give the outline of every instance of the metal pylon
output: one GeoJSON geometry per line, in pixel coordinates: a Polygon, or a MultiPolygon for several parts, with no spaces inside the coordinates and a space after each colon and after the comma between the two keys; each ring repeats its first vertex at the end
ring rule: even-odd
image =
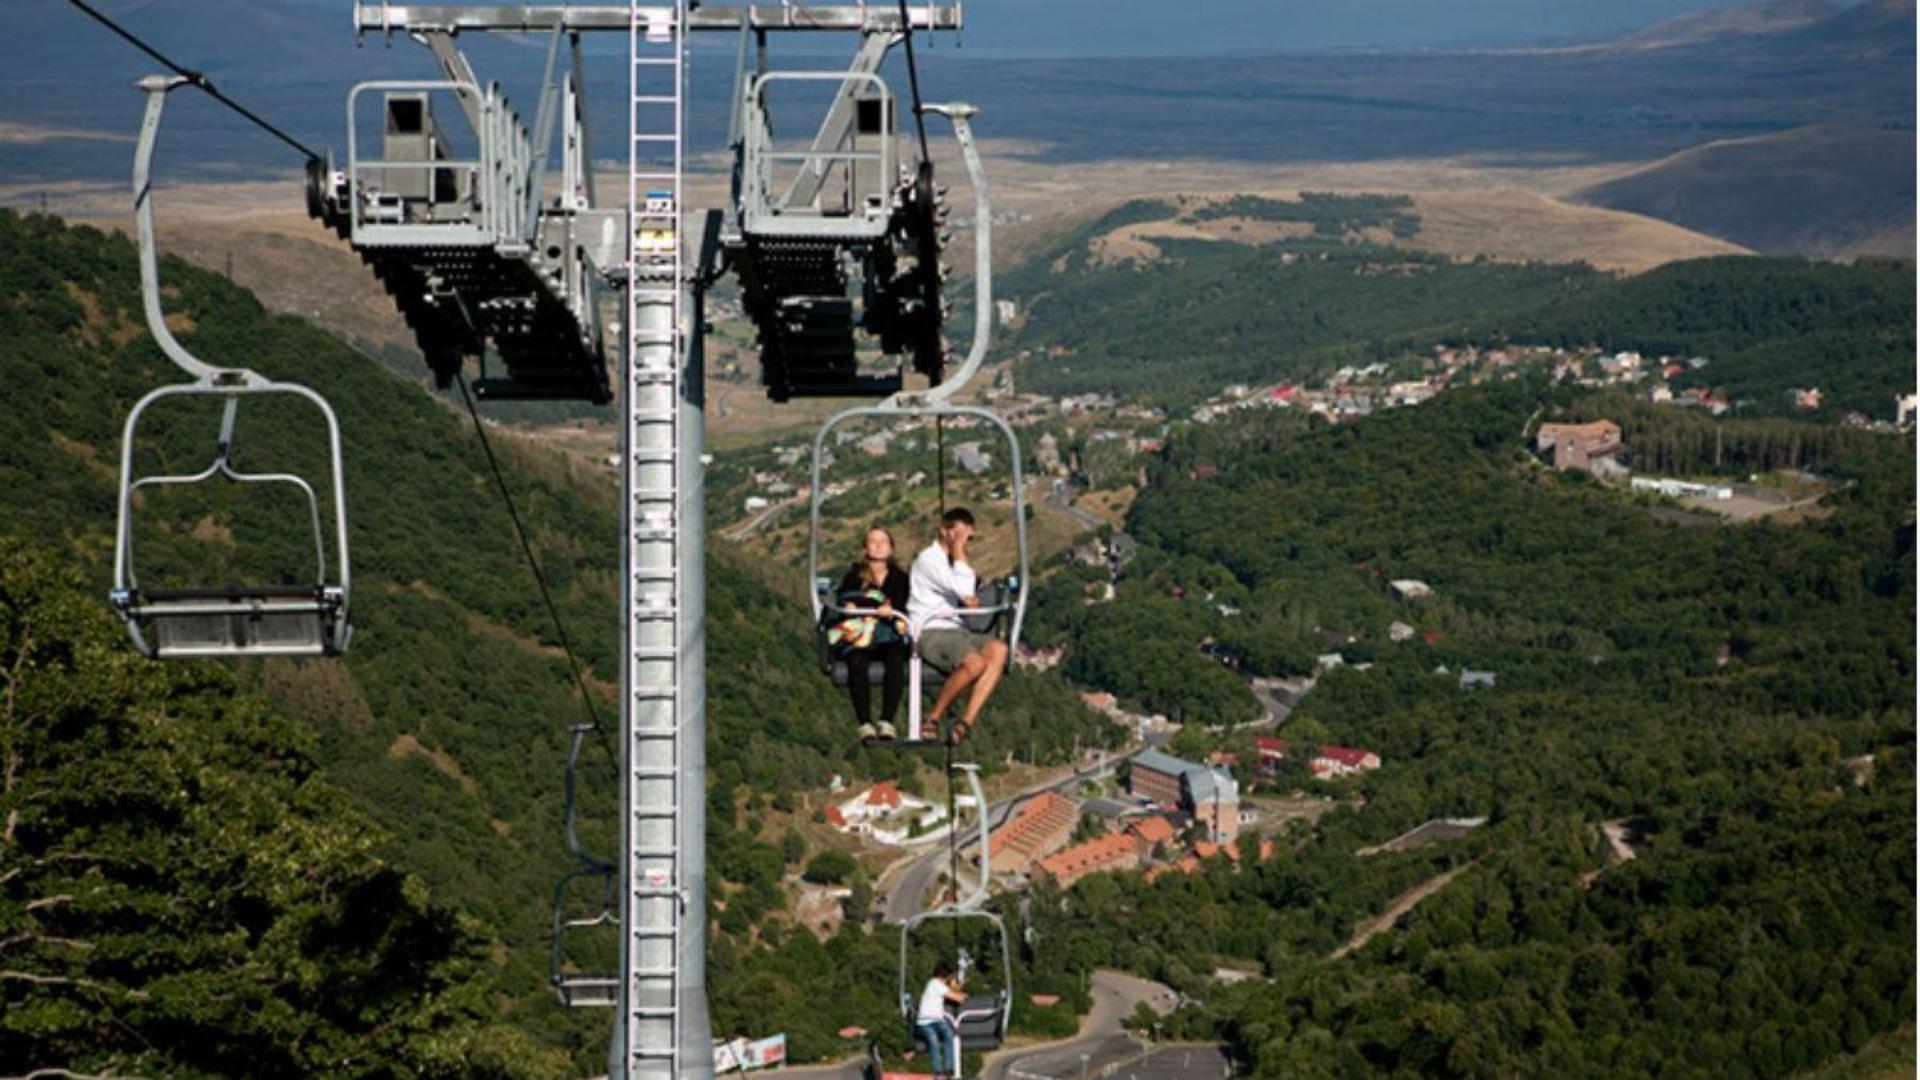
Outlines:
{"type": "Polygon", "coordinates": [[[630,3],[627,263],[622,394],[624,403],[622,504],[626,518],[623,570],[624,605],[622,695],[623,772],[622,985],[609,1071],[615,1079],[700,1077],[712,1073],[702,972],[705,909],[703,863],[698,838],[703,822],[688,821],[687,803],[704,809],[702,749],[688,745],[704,735],[702,723],[688,723],[689,710],[699,710],[702,655],[688,656],[689,635],[699,631],[703,521],[697,508],[700,430],[697,412],[687,421],[687,310],[683,218],[687,0],[666,6],[630,3]]]}

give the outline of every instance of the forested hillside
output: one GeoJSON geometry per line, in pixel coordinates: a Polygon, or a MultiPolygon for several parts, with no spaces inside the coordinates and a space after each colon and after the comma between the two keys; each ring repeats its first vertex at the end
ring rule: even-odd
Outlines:
{"type": "Polygon", "coordinates": [[[499,1021],[495,996],[505,988],[494,929],[459,912],[379,856],[391,840],[320,770],[313,727],[266,704],[214,665],[154,666],[125,648],[121,627],[63,553],[0,540],[0,754],[5,774],[0,793],[0,921],[6,970],[0,988],[0,1062],[25,1075],[530,1077],[561,1074],[564,1056],[499,1021]]]}
{"type": "MultiPolygon", "coordinates": [[[[1787,1076],[1894,1029],[1914,1008],[1914,538],[1912,441],[1796,424],[1734,426],[1733,445],[1805,436],[1811,467],[1854,484],[1829,498],[1831,514],[1797,524],[1686,528],[1661,523],[1641,500],[1532,461],[1521,436],[1533,410],[1605,416],[1608,402],[1524,380],[1452,392],[1426,404],[1340,425],[1260,411],[1176,437],[1128,517],[1143,550],[1123,573],[1116,602],[1076,612],[1062,632],[1124,643],[1160,626],[1230,646],[1256,674],[1307,671],[1316,653],[1344,653],[1280,731],[1293,746],[1330,742],[1377,751],[1381,769],[1326,786],[1291,768],[1277,782],[1335,793],[1344,804],[1257,864],[1244,843],[1239,871],[1220,858],[1201,875],[1095,877],[1034,910],[1035,966],[1078,971],[1119,959],[1198,998],[1170,1026],[1186,1036],[1223,1038],[1253,1076],[1787,1076]],[[1466,838],[1395,853],[1357,854],[1434,817],[1488,819],[1466,838]],[[1358,923],[1429,879],[1438,890],[1364,946],[1341,956],[1358,923]],[[1632,858],[1604,857],[1603,823],[1632,829],[1632,858]],[[1432,597],[1395,600],[1386,582],[1410,577],[1431,585],[1432,597]],[[1229,988],[1207,978],[1218,963],[1262,976],[1229,988]],[[1494,686],[1466,690],[1459,678],[1469,668],[1494,674],[1494,686]],[[1391,640],[1396,620],[1417,632],[1391,640]]],[[[1237,753],[1242,782],[1262,784],[1250,735],[1197,732],[1190,722],[1177,747],[1237,753]]],[[[1167,641],[1104,660],[1113,669],[1144,668],[1167,641]]]]}
{"type": "Polygon", "coordinates": [[[1298,202],[1245,198],[1198,205],[1157,200],[1131,201],[1060,237],[1001,280],[1026,314],[1003,351],[1029,354],[1018,370],[1023,388],[1060,393],[1101,391],[1174,405],[1189,405],[1230,383],[1312,379],[1343,365],[1404,357],[1438,344],[1492,347],[1512,343],[1709,357],[1710,366],[1682,375],[1674,387],[1705,386],[1739,399],[1742,412],[1784,414],[1788,388],[1818,386],[1827,393],[1827,408],[1887,416],[1895,393],[1912,392],[1914,352],[1914,263],[1874,259],[1847,265],[1792,259],[1729,257],[1674,263],[1631,278],[1605,275],[1577,266],[1466,263],[1376,245],[1366,230],[1404,231],[1418,222],[1406,208],[1382,196],[1308,196],[1298,202]],[[1116,230],[1151,222],[1200,222],[1227,214],[1258,222],[1295,222],[1312,226],[1301,236],[1248,243],[1154,237],[1157,258],[1100,258],[1095,247],[1116,230]]]}
{"type": "MultiPolygon", "coordinates": [[[[591,1068],[604,1052],[605,1013],[561,1010],[545,985],[550,889],[567,866],[559,832],[566,728],[587,718],[469,423],[418,389],[301,320],[272,316],[225,280],[166,259],[169,317],[191,350],[310,385],[334,403],[345,431],[356,632],[351,654],[338,662],[251,661],[224,675],[217,666],[185,664],[181,680],[234,687],[282,719],[252,740],[211,749],[221,754],[294,755],[370,826],[353,833],[367,852],[424,885],[442,919],[469,918],[475,939],[498,944],[477,1015],[573,1055],[575,1069],[591,1068]]],[[[851,995],[822,1011],[800,968],[772,951],[786,940],[787,883],[814,852],[765,827],[768,819],[803,820],[799,795],[823,788],[830,777],[891,776],[918,787],[916,757],[858,749],[844,698],[818,672],[796,570],[735,560],[717,549],[708,576],[710,848],[717,919],[716,1031],[763,1036],[790,1021],[796,1056],[826,1053],[841,1023],[881,1023],[851,995]],[[767,1003],[770,986],[806,1004],[785,1015],[767,1003]]],[[[52,554],[38,562],[106,609],[120,425],[136,397],[181,374],[161,357],[139,319],[135,249],[123,238],[0,212],[0,364],[13,406],[0,410],[0,535],[52,554]]],[[[606,719],[613,715],[616,525],[611,477],[575,468],[496,431],[509,482],[606,719]]],[[[245,502],[229,484],[141,496],[137,548],[146,584],[215,584],[247,575],[294,579],[311,572],[312,549],[302,506],[270,496],[245,502]]],[[[1020,676],[1003,689],[994,724],[977,735],[983,761],[999,761],[1011,747],[1055,761],[1101,724],[1057,677],[1020,676]]],[[[242,411],[234,455],[240,467],[324,476],[319,414],[251,403],[242,411]]],[[[142,444],[140,468],[194,471],[210,462],[217,410],[157,407],[142,444]]],[[[591,742],[582,776],[589,838],[605,839],[612,796],[609,765],[591,742]]],[[[7,982],[8,1022],[42,990],[7,982]]],[[[113,634],[97,632],[98,647],[137,673],[113,634]]],[[[543,1057],[528,1054],[521,1071],[539,1074],[543,1057]]],[[[160,903],[136,885],[128,903],[160,903]]],[[[334,977],[318,960],[314,978],[334,977]]]]}

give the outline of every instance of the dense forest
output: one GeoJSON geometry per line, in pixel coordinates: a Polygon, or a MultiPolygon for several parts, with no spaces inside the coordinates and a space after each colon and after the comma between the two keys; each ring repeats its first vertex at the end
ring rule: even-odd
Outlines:
{"type": "Polygon", "coordinates": [[[1060,236],[1001,279],[1001,290],[1026,312],[1001,353],[1028,353],[1019,370],[1022,387],[1049,393],[1100,391],[1172,405],[1190,405],[1230,383],[1316,378],[1347,364],[1389,360],[1439,344],[1492,346],[1513,343],[1707,357],[1710,364],[1674,379],[1675,391],[1699,385],[1731,396],[1744,414],[1777,415],[1792,411],[1788,389],[1820,387],[1823,419],[1847,410],[1890,419],[1894,394],[1913,392],[1914,263],[1870,258],[1847,264],[1784,258],[1727,257],[1681,262],[1629,277],[1599,274],[1585,267],[1465,262],[1372,244],[1360,229],[1406,230],[1411,211],[1389,197],[1307,195],[1297,202],[1244,197],[1189,207],[1185,200],[1134,200],[1060,236]],[[1312,223],[1313,235],[1258,244],[1155,239],[1162,256],[1145,262],[1095,259],[1089,242],[1122,226],[1157,221],[1201,221],[1226,216],[1312,223]]]}
{"type": "MultiPolygon", "coordinates": [[[[1076,644],[1102,634],[1101,671],[1157,666],[1170,628],[1195,644],[1211,635],[1257,673],[1305,673],[1317,652],[1342,651],[1349,665],[1324,673],[1283,730],[1289,740],[1369,747],[1386,762],[1379,771],[1327,786],[1290,772],[1282,782],[1328,791],[1344,803],[1266,861],[1147,882],[1138,874],[1093,879],[1033,910],[1035,966],[1079,972],[1113,962],[1168,980],[1195,1000],[1168,1026],[1189,1037],[1222,1038],[1254,1076],[1792,1075],[1893,1028],[1913,1012],[1914,539],[1912,441],[1775,421],[1734,424],[1732,447],[1805,444],[1808,465],[1853,484],[1828,498],[1832,513],[1797,525],[1667,526],[1629,495],[1534,463],[1520,436],[1533,409],[1600,415],[1610,401],[1524,381],[1451,392],[1428,404],[1341,425],[1260,412],[1176,436],[1127,521],[1143,550],[1122,572],[1115,602],[1072,611],[1056,628],[1076,644]],[[1336,958],[1356,926],[1414,884],[1458,874],[1370,945],[1336,958]],[[1469,837],[1400,853],[1355,855],[1432,817],[1487,817],[1469,837]],[[1638,857],[1613,865],[1601,857],[1601,823],[1629,822],[1638,857]],[[1388,580],[1424,580],[1435,595],[1395,601],[1388,580]],[[1229,988],[1209,978],[1218,963],[1264,976],[1229,988]],[[1493,689],[1462,690],[1457,676],[1468,667],[1497,675],[1493,689]],[[1421,633],[1393,642],[1393,620],[1421,633]]],[[[1191,698],[1179,746],[1237,753],[1243,781],[1259,785],[1250,733],[1198,733],[1190,721],[1237,719],[1191,698]]]]}

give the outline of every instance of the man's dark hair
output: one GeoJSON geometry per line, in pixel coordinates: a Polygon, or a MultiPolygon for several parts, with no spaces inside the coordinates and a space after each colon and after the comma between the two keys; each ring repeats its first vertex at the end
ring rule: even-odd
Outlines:
{"type": "Polygon", "coordinates": [[[941,959],[936,962],[933,971],[933,977],[943,980],[949,979],[954,973],[952,962],[945,959],[941,959]]]}
{"type": "Polygon", "coordinates": [[[965,507],[953,507],[945,512],[941,519],[941,527],[948,527],[957,524],[964,524],[970,527],[976,527],[974,516],[965,507]]]}

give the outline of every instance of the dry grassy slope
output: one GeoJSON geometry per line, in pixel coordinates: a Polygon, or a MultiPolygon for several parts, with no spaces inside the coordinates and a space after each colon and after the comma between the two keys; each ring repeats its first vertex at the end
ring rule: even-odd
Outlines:
{"type": "Polygon", "coordinates": [[[1459,256],[1486,255],[1495,259],[1559,262],[1585,261],[1599,268],[1638,273],[1669,262],[1715,255],[1752,253],[1742,246],[1636,213],[1573,204],[1530,192],[1514,190],[1480,191],[1466,190],[1413,193],[1422,228],[1409,245],[1459,256]]]}
{"type": "MultiPolygon", "coordinates": [[[[1480,256],[1509,261],[1587,262],[1599,268],[1637,273],[1672,261],[1716,255],[1752,253],[1746,248],[1639,214],[1569,203],[1538,192],[1510,188],[1451,188],[1409,192],[1421,221],[1418,234],[1402,241],[1382,230],[1368,239],[1463,258],[1480,256]]],[[[1110,260],[1149,257],[1158,253],[1150,242],[1157,237],[1205,237],[1246,242],[1270,242],[1301,231],[1298,226],[1223,218],[1202,222],[1151,222],[1122,227],[1095,241],[1096,255],[1110,260]]],[[[1268,189],[1246,192],[1274,199],[1298,199],[1299,189],[1268,189]]],[[[1331,189],[1338,194],[1378,193],[1381,189],[1331,189]]],[[[1072,220],[1082,221],[1094,211],[1072,210],[1072,220]]]]}

